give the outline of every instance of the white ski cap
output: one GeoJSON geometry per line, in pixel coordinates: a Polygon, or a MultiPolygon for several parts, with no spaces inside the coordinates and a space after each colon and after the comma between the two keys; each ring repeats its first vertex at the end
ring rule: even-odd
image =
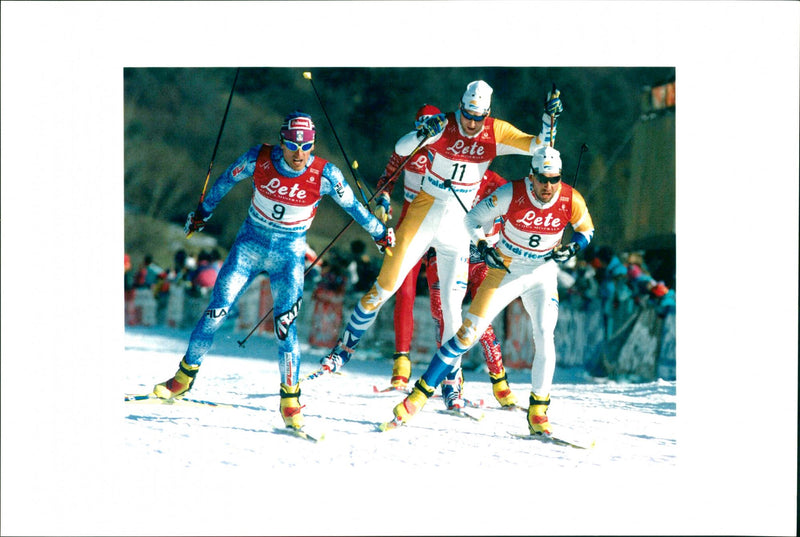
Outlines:
{"type": "Polygon", "coordinates": [[[485,115],[489,113],[491,105],[491,97],[494,90],[487,83],[481,80],[477,80],[468,84],[465,92],[462,97],[461,104],[462,108],[468,112],[478,115],[485,115]]]}
{"type": "Polygon", "coordinates": [[[531,166],[534,172],[543,173],[553,173],[560,174],[562,169],[562,162],[560,156],[560,152],[551,146],[547,145],[536,149],[533,155],[531,166]]]}

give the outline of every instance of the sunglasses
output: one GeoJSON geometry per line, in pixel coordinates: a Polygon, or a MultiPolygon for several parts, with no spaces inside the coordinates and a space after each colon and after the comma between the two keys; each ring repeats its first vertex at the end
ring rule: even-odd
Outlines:
{"type": "Polygon", "coordinates": [[[282,143],[291,151],[295,151],[299,149],[303,151],[309,151],[312,147],[314,143],[314,140],[300,144],[283,138],[282,143]]]}
{"type": "Polygon", "coordinates": [[[460,112],[465,119],[477,122],[480,122],[484,120],[488,117],[488,114],[479,116],[473,115],[467,112],[462,108],[461,107],[460,112]]]}
{"type": "Polygon", "coordinates": [[[536,178],[539,183],[545,184],[547,183],[556,184],[560,182],[562,178],[561,175],[554,177],[547,177],[543,175],[537,173],[536,178]]]}

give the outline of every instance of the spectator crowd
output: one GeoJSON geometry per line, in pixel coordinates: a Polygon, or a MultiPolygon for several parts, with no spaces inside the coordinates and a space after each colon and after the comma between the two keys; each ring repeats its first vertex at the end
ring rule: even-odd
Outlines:
{"type": "MultiPolygon", "coordinates": [[[[639,311],[650,310],[662,319],[676,312],[676,294],[673,274],[668,283],[654,278],[647,264],[645,251],[616,252],[608,246],[590,247],[560,266],[558,281],[562,309],[577,312],[601,309],[602,341],[611,340],[639,311]]],[[[125,253],[126,324],[188,326],[197,320],[189,317],[201,315],[222,263],[222,255],[214,249],[192,255],[181,249],[176,252],[169,268],[162,268],[149,253],[144,255],[141,264],[134,269],[129,254],[125,253]],[[195,302],[193,307],[180,307],[182,321],[174,322],[175,315],[170,315],[171,301],[195,302]],[[148,322],[136,311],[135,304],[149,304],[155,311],[148,322]]],[[[317,301],[330,301],[332,296],[338,296],[345,309],[351,307],[357,296],[372,284],[379,268],[379,262],[367,256],[364,242],[355,240],[345,249],[333,248],[315,264],[316,253],[309,249],[306,258],[306,296],[311,299],[302,308],[312,311],[317,301]]],[[[427,296],[428,288],[423,269],[419,274],[417,289],[420,296],[427,296]]]]}

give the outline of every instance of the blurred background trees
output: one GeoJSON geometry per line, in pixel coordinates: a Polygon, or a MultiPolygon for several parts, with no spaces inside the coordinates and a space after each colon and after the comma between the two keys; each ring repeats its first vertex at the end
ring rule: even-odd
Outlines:
{"type": "MultiPolygon", "coordinates": [[[[651,88],[675,78],[674,67],[511,68],[507,67],[409,68],[242,68],[212,172],[210,183],[252,144],[277,143],[280,123],[287,112],[298,108],[313,115],[317,128],[316,153],[339,166],[354,188],[355,182],[309,81],[301,74],[309,70],[348,157],[358,162],[360,174],[372,191],[399,137],[412,129],[415,111],[424,103],[434,104],[444,112],[454,110],[468,82],[483,78],[494,88],[492,114],[531,134],[540,132],[543,101],[554,82],[561,91],[566,112],[560,117],[556,146],[562,153],[565,180],[572,182],[581,145],[587,143],[577,187],[586,197],[597,228],[595,242],[618,250],[635,248],[658,251],[674,260],[675,198],[675,160],[674,107],[653,110],[651,88]]],[[[128,68],[124,69],[125,186],[125,247],[135,258],[146,248],[166,263],[178,246],[160,228],[166,223],[182,226],[187,213],[196,208],[235,73],[234,68],[128,68]]],[[[235,187],[219,206],[203,234],[215,238],[223,250],[229,248],[244,217],[251,194],[250,184],[235,187]]],[[[348,221],[346,213],[325,197],[309,234],[309,244],[319,252],[348,221]]],[[[496,159],[490,168],[512,181],[528,174],[529,158],[507,156],[496,159]]],[[[340,241],[343,247],[365,234],[353,225],[340,241]]],[[[402,202],[402,189],[398,186],[392,194],[397,216],[402,202]]],[[[192,238],[179,247],[192,250],[192,238]]]]}

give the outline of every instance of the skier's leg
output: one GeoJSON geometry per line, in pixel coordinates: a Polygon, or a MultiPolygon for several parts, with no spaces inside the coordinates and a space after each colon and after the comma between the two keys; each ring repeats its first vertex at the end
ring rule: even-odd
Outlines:
{"type": "Polygon", "coordinates": [[[356,304],[339,341],[329,354],[321,360],[322,368],[329,371],[335,371],[349,360],[363,335],[373,324],[382,306],[396,291],[402,281],[428,248],[434,233],[438,227],[442,210],[432,197],[422,192],[411,204],[405,218],[396,231],[396,243],[392,250],[392,255],[385,257],[378,276],[372,287],[356,304]]]}
{"type": "Polygon", "coordinates": [[[521,295],[523,305],[530,316],[534,342],[535,352],[531,368],[531,391],[529,401],[529,409],[527,418],[529,429],[532,434],[552,434],[552,427],[546,415],[550,402],[550,394],[556,362],[554,332],[558,317],[557,266],[553,263],[545,263],[535,269],[532,278],[537,281],[529,290],[521,295]]]}
{"type": "Polygon", "coordinates": [[[463,321],[455,336],[444,342],[434,355],[428,368],[422,377],[428,385],[434,388],[449,375],[454,375],[460,366],[460,357],[475,344],[492,319],[515,298],[519,288],[518,279],[502,270],[490,270],[486,278],[478,290],[469,310],[464,316],[463,321]]]}
{"type": "Polygon", "coordinates": [[[259,272],[258,265],[260,258],[260,253],[247,246],[248,240],[252,231],[246,223],[242,227],[231,251],[220,269],[208,307],[192,332],[186,353],[180,363],[178,369],[173,377],[155,386],[153,391],[159,398],[171,398],[180,397],[191,389],[204,356],[212,346],[214,335],[227,317],[234,303],[259,272]]]}
{"type": "Polygon", "coordinates": [[[428,285],[430,301],[430,309],[434,324],[436,343],[437,348],[441,345],[443,325],[440,285],[438,273],[438,264],[435,249],[431,248],[426,255],[427,256],[426,265],[426,276],[428,285]]]}
{"type": "Polygon", "coordinates": [[[420,259],[407,275],[400,286],[395,296],[394,314],[395,344],[395,352],[393,356],[393,367],[391,381],[391,385],[398,388],[405,388],[408,384],[411,372],[410,347],[413,334],[414,322],[413,312],[416,293],[416,287],[418,275],[421,268],[422,260],[420,259]]]}

